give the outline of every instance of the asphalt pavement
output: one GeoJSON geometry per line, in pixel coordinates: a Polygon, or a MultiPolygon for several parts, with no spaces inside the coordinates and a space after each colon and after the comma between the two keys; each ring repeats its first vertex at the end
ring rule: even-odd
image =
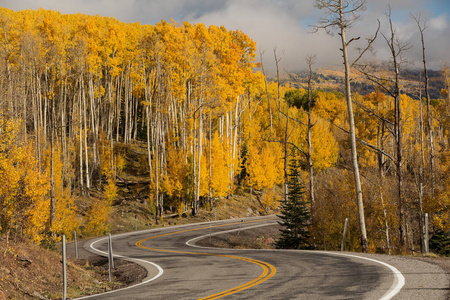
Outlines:
{"type": "MultiPolygon", "coordinates": [[[[277,221],[273,217],[258,217],[160,228],[117,235],[112,237],[113,252],[117,259],[127,259],[139,264],[147,269],[148,275],[141,283],[119,290],[104,294],[86,297],[80,299],[274,299],[449,299],[449,275],[441,268],[427,262],[396,256],[339,252],[288,250],[247,250],[204,248],[195,245],[196,239],[233,230],[238,234],[240,230],[249,230],[256,226],[269,226],[277,221]]],[[[97,254],[107,255],[107,238],[99,238],[84,244],[85,249],[97,254]]]]}

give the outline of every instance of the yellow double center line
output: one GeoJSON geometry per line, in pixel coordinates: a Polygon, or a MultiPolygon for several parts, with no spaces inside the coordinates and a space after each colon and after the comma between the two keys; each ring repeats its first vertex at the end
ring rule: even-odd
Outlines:
{"type": "MultiPolygon", "coordinates": [[[[147,247],[141,244],[145,242],[157,238],[170,235],[193,231],[201,230],[211,228],[209,227],[203,227],[199,228],[185,230],[153,236],[136,242],[135,246],[145,249],[155,251],[173,253],[177,253],[193,255],[199,255],[210,256],[223,257],[241,260],[243,261],[252,263],[260,266],[263,270],[262,274],[256,278],[244,284],[238,286],[231,289],[227,290],[199,299],[199,300],[203,300],[216,299],[244,290],[257,285],[267,280],[275,275],[276,271],[275,267],[268,263],[261,261],[249,258],[231,255],[216,254],[208,253],[190,252],[184,251],[170,250],[147,247]]],[[[258,221],[250,221],[217,225],[211,227],[219,227],[240,224],[244,223],[259,222],[258,221]]]]}

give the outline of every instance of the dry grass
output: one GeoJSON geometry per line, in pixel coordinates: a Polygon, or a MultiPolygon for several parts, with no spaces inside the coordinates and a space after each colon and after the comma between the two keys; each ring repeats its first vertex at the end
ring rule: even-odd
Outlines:
{"type": "MultiPolygon", "coordinates": [[[[1,259],[0,272],[0,289],[6,299],[50,299],[61,298],[63,288],[61,255],[56,251],[47,250],[26,241],[10,242],[7,249],[6,240],[2,239],[0,242],[1,259]]],[[[93,292],[111,289],[111,284],[107,283],[99,284],[99,275],[94,268],[83,268],[71,261],[67,261],[67,270],[68,297],[72,298],[86,294],[88,290],[93,292]]]]}

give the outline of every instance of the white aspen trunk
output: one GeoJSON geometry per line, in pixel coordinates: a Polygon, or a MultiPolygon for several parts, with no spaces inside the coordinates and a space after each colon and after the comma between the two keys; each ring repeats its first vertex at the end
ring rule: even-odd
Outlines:
{"type": "Polygon", "coordinates": [[[353,112],[351,95],[350,78],[350,66],[348,58],[345,24],[343,13],[343,0],[339,0],[339,10],[341,26],[340,27],[341,42],[345,69],[345,84],[347,105],[350,131],[351,149],[352,162],[354,174],[355,188],[359,220],[362,252],[367,252],[368,248],[367,235],[365,223],[364,207],[363,203],[362,190],[360,178],[356,145],[356,138],[353,112]]]}
{"type": "Polygon", "coordinates": [[[427,69],[425,50],[425,44],[423,34],[423,30],[421,30],[421,36],[423,55],[424,74],[425,94],[427,101],[427,122],[428,134],[430,149],[429,160],[430,164],[431,186],[431,194],[434,195],[435,185],[434,162],[434,141],[432,123],[432,113],[430,105],[430,101],[431,101],[428,88],[429,86],[428,70],[427,69]]]}
{"type": "Polygon", "coordinates": [[[313,97],[312,96],[312,65],[315,59],[314,57],[309,57],[307,61],[309,68],[308,91],[308,111],[307,115],[308,117],[307,132],[308,154],[309,180],[310,205],[311,205],[310,209],[311,215],[311,223],[315,222],[313,216],[314,214],[315,196],[314,197],[315,192],[314,187],[314,170],[312,158],[312,140],[311,133],[313,124],[312,123],[311,114],[313,97]]]}
{"type": "Polygon", "coordinates": [[[237,145],[238,129],[239,118],[238,117],[239,106],[240,98],[241,97],[237,96],[235,110],[235,115],[233,128],[231,130],[232,144],[232,155],[231,174],[230,179],[231,183],[233,183],[235,174],[234,175],[235,170],[236,150],[237,145]],[[234,133],[233,135],[233,130],[234,128],[234,133]]]}
{"type": "Polygon", "coordinates": [[[160,145],[159,147],[160,142],[159,135],[159,130],[160,122],[159,117],[157,112],[157,119],[158,117],[157,123],[156,134],[155,157],[154,159],[155,163],[155,195],[156,209],[155,216],[156,220],[156,224],[159,224],[159,151],[160,145]]]}
{"type": "MultiPolygon", "coordinates": [[[[289,193],[288,184],[288,142],[289,114],[289,109],[287,109],[286,120],[285,132],[284,151],[284,199],[285,203],[288,203],[289,198],[288,197],[289,193]]],[[[295,157],[292,158],[295,159],[295,157]]]]}
{"type": "Polygon", "coordinates": [[[133,134],[131,139],[133,143],[137,138],[138,126],[138,113],[139,101],[133,97],[134,101],[134,105],[135,105],[134,109],[133,130],[133,134]]]}
{"type": "Polygon", "coordinates": [[[121,77],[117,77],[116,82],[116,107],[115,105],[116,111],[116,142],[119,142],[120,132],[120,127],[121,111],[122,111],[121,107],[122,97],[123,81],[124,73],[122,72],[120,76],[121,77]]]}
{"type": "Polygon", "coordinates": [[[130,141],[128,140],[129,122],[129,78],[128,74],[125,74],[124,93],[124,110],[125,108],[124,117],[125,117],[123,139],[125,144],[126,144],[130,141]]]}
{"type": "MultiPolygon", "coordinates": [[[[164,171],[165,151],[165,139],[164,128],[164,124],[162,124],[160,128],[161,132],[160,133],[160,141],[159,145],[160,149],[160,167],[159,165],[160,171],[160,177],[158,178],[163,178],[164,171]]],[[[160,209],[160,213],[161,221],[163,220],[162,218],[164,210],[163,208],[164,204],[164,194],[160,192],[160,204],[159,202],[160,209]]]]}
{"type": "Polygon", "coordinates": [[[223,142],[223,120],[224,122],[223,116],[220,116],[219,121],[219,133],[221,141],[222,144],[223,142]]]}
{"type": "Polygon", "coordinates": [[[196,195],[197,197],[195,202],[196,206],[196,212],[198,215],[199,209],[200,188],[201,182],[201,161],[203,149],[202,145],[203,133],[203,123],[202,108],[200,108],[199,113],[199,127],[198,132],[199,130],[198,137],[199,135],[198,142],[198,160],[197,169],[198,167],[197,176],[197,190],[196,195]]]}
{"type": "Polygon", "coordinates": [[[51,189],[50,193],[51,197],[50,202],[50,209],[49,224],[49,228],[52,233],[52,235],[54,234],[52,228],[52,226],[55,220],[56,216],[56,210],[55,189],[55,185],[54,164],[54,130],[53,126],[54,122],[54,114],[53,105],[52,103],[51,122],[51,126],[50,131],[51,129],[50,137],[51,135],[51,142],[50,140],[51,146],[51,189]]]}
{"type": "Polygon", "coordinates": [[[212,108],[210,108],[209,115],[209,195],[210,211],[214,210],[213,209],[212,192],[212,108]]]}
{"type": "Polygon", "coordinates": [[[97,152],[97,146],[98,128],[97,124],[98,122],[98,118],[96,117],[95,100],[94,86],[92,73],[89,77],[89,93],[90,115],[91,120],[92,138],[93,140],[92,145],[93,161],[93,165],[97,167],[98,163],[99,156],[97,152]]]}
{"type": "Polygon", "coordinates": [[[82,82],[80,77],[79,86],[79,100],[78,98],[79,104],[79,151],[80,171],[80,186],[81,194],[85,194],[84,186],[83,165],[83,134],[82,111],[82,86],[81,88],[82,82]]]}
{"type": "Polygon", "coordinates": [[[192,136],[193,136],[192,154],[193,162],[193,189],[192,210],[192,215],[195,216],[197,215],[196,207],[197,207],[196,201],[197,201],[197,175],[196,154],[196,150],[197,136],[196,115],[196,110],[194,105],[193,123],[194,123],[192,136]]]}
{"type": "Polygon", "coordinates": [[[82,89],[83,109],[82,113],[84,124],[84,133],[85,131],[84,140],[85,160],[85,164],[86,184],[86,194],[89,198],[90,194],[90,179],[89,166],[88,145],[88,141],[87,137],[88,133],[87,118],[87,111],[86,98],[84,90],[84,84],[83,79],[81,83],[82,89]]]}
{"type": "MultiPolygon", "coordinates": [[[[47,122],[48,102],[48,82],[47,67],[45,67],[44,78],[44,102],[43,117],[42,121],[43,121],[42,127],[44,132],[44,140],[43,138],[44,144],[44,148],[47,148],[48,126],[47,122]]],[[[43,91],[41,90],[40,90],[41,92],[43,91]]]]}
{"type": "Polygon", "coordinates": [[[422,98],[421,100],[422,96],[420,92],[419,101],[420,109],[419,130],[419,134],[421,162],[419,166],[419,181],[418,185],[419,211],[419,222],[420,242],[421,252],[424,253],[426,252],[425,239],[424,215],[423,210],[423,169],[425,165],[424,136],[423,138],[424,132],[423,109],[422,98]]]}

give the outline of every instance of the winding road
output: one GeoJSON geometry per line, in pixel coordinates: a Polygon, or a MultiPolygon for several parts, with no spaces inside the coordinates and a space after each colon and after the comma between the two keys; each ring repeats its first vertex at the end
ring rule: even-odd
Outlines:
{"type": "MultiPolygon", "coordinates": [[[[275,250],[247,250],[204,248],[195,245],[196,240],[225,232],[247,230],[276,223],[276,217],[267,217],[249,218],[167,227],[116,235],[112,239],[114,257],[135,262],[147,268],[148,276],[144,281],[136,285],[102,294],[84,297],[78,299],[216,299],[224,297],[226,299],[448,299],[449,276],[440,267],[421,261],[399,257],[383,255],[317,251],[275,250]]],[[[107,246],[107,238],[101,238],[85,243],[85,249],[106,256],[107,246]]]]}

